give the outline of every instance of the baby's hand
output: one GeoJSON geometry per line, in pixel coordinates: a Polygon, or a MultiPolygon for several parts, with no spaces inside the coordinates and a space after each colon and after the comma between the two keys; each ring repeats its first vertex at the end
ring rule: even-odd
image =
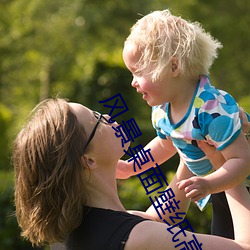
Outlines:
{"type": "Polygon", "coordinates": [[[191,199],[194,202],[199,200],[202,198],[206,197],[210,192],[209,190],[210,190],[208,181],[203,177],[199,177],[195,176],[188,179],[179,181],[177,184],[177,186],[180,190],[184,190],[185,194],[186,192],[186,197],[191,199]]]}

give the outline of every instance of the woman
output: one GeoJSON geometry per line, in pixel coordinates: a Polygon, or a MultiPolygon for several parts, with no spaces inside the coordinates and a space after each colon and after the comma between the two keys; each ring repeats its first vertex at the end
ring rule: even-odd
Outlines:
{"type": "MultiPolygon", "coordinates": [[[[123,249],[127,250],[134,249],[174,249],[179,242],[173,242],[172,234],[168,230],[168,225],[156,221],[158,216],[155,210],[150,209],[145,213],[139,213],[142,217],[127,213],[118,196],[116,182],[116,164],[124,152],[119,138],[116,137],[113,129],[109,123],[108,118],[79,104],[69,103],[62,99],[50,99],[43,102],[36,108],[32,117],[25,127],[20,132],[15,140],[13,156],[15,172],[15,198],[17,219],[22,230],[22,236],[29,240],[33,245],[42,245],[57,242],[65,242],[66,249],[105,249],[112,250],[123,249]]],[[[250,202],[246,190],[242,185],[227,191],[227,195],[235,226],[235,240],[231,240],[209,235],[196,234],[185,232],[186,236],[180,239],[190,243],[195,238],[202,244],[202,249],[250,249],[250,242],[248,230],[250,215],[250,202]]],[[[190,177],[181,162],[177,174],[170,186],[177,198],[185,196],[184,192],[178,189],[176,184],[179,178],[190,177]]],[[[189,201],[184,199],[179,205],[182,212],[187,208],[189,201]]],[[[180,231],[176,228],[172,228],[173,234],[180,231]]],[[[163,218],[167,220],[170,214],[166,214],[163,218]]],[[[119,126],[115,122],[112,126],[119,126]]]]}

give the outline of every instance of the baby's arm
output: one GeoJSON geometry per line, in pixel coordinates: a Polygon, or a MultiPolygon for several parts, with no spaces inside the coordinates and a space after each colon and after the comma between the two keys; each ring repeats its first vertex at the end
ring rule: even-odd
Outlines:
{"type": "Polygon", "coordinates": [[[223,191],[234,187],[240,184],[249,176],[250,172],[250,148],[247,142],[243,133],[241,133],[235,141],[223,150],[221,152],[225,159],[225,163],[218,170],[211,174],[205,177],[210,184],[212,193],[223,191]]]}
{"type": "MultiPolygon", "coordinates": [[[[221,158],[214,158],[213,161],[217,163],[218,168],[218,161],[222,165],[219,169],[211,174],[204,177],[193,177],[187,180],[184,180],[178,183],[178,187],[185,190],[186,196],[194,201],[198,200],[210,193],[215,193],[223,191],[238,185],[244,181],[250,173],[250,149],[248,144],[242,132],[235,140],[233,143],[221,151],[221,155],[220,157],[219,152],[217,156],[221,158]],[[223,156],[225,160],[223,165],[223,159],[221,156],[223,156]]],[[[214,164],[216,168],[216,164],[214,164]]]]}
{"type": "Polygon", "coordinates": [[[154,160],[154,162],[150,161],[142,165],[140,170],[137,165],[136,168],[136,173],[134,170],[134,161],[130,161],[130,162],[122,160],[119,161],[117,165],[116,178],[121,179],[125,179],[138,174],[150,168],[151,167],[155,166],[155,162],[159,165],[163,163],[172,157],[176,152],[176,150],[172,143],[172,141],[168,139],[164,140],[159,137],[155,137],[154,139],[147,144],[144,148],[145,151],[149,149],[152,156],[154,160]]]}

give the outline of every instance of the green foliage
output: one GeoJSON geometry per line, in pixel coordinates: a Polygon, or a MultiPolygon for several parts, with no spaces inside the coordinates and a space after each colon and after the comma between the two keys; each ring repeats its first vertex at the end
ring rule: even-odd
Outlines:
{"type": "MultiPolygon", "coordinates": [[[[125,120],[134,117],[143,134],[135,143],[145,145],[155,134],[150,121],[150,109],[137,93],[130,86],[131,77],[124,65],[121,56],[123,43],[136,19],[154,10],[169,8],[173,13],[192,20],[201,22],[206,30],[222,42],[224,46],[211,70],[211,77],[214,85],[231,93],[248,112],[250,111],[250,90],[248,82],[250,75],[249,67],[250,61],[249,52],[250,34],[248,26],[250,21],[248,0],[208,1],[191,0],[181,1],[159,0],[116,1],[110,0],[32,0],[1,0],[0,5],[0,147],[0,169],[9,169],[9,164],[12,140],[27,115],[37,102],[50,96],[59,95],[84,104],[102,112],[106,112],[98,102],[118,93],[122,94],[129,108],[129,112],[121,118],[125,120]]],[[[148,205],[148,201],[137,179],[133,179],[119,183],[121,195],[127,208],[144,209],[148,205]]],[[[192,224],[199,232],[207,231],[210,224],[211,208],[201,214],[193,203],[188,214],[192,224]]],[[[161,168],[166,172],[173,171],[177,165],[177,159],[173,158],[161,168]]],[[[6,189],[2,194],[1,200],[11,213],[11,201],[3,201],[12,193],[6,189]]],[[[6,176],[0,176],[1,184],[6,176]]]]}
{"type": "Polygon", "coordinates": [[[243,97],[239,100],[239,104],[241,108],[242,107],[245,111],[249,113],[250,111],[250,100],[249,102],[250,98],[250,95],[243,97]]]}
{"type": "Polygon", "coordinates": [[[202,233],[210,234],[211,232],[211,226],[212,210],[212,206],[210,203],[208,206],[205,210],[201,212],[195,203],[191,203],[190,206],[190,207],[187,213],[187,218],[195,232],[202,233]]]}
{"type": "Polygon", "coordinates": [[[150,201],[147,196],[144,188],[138,177],[134,176],[136,177],[132,177],[127,180],[118,180],[118,184],[119,196],[124,206],[129,210],[133,210],[146,211],[147,208],[151,205],[150,201]]]}
{"type": "MultiPolygon", "coordinates": [[[[204,26],[208,30],[225,45],[211,72],[213,81],[219,87],[228,91],[238,99],[249,95],[249,88],[247,82],[249,72],[248,67],[250,58],[246,57],[250,37],[247,26],[249,19],[249,5],[241,1],[227,1],[226,7],[217,1],[203,2],[192,0],[181,2],[167,0],[161,1],[140,0],[136,1],[119,3],[111,0],[103,1],[77,0],[71,1],[67,0],[59,1],[38,0],[34,1],[20,0],[13,0],[0,2],[0,53],[1,57],[0,66],[0,102],[8,106],[18,121],[40,100],[57,94],[75,101],[80,101],[88,106],[118,91],[129,96],[132,104],[131,109],[139,111],[135,114],[142,120],[148,119],[148,113],[143,112],[148,108],[138,95],[129,87],[130,77],[122,61],[121,54],[123,43],[129,32],[130,28],[138,17],[156,9],[170,8],[174,14],[180,14],[185,18],[200,21],[204,26]],[[234,22],[240,14],[240,21],[234,22]]],[[[148,128],[151,122],[146,122],[148,128]]]]}
{"type": "Polygon", "coordinates": [[[226,2],[213,0],[211,1],[204,1],[201,4],[200,1],[196,0],[197,4],[194,4],[189,10],[189,16],[192,20],[196,21],[196,20],[203,24],[204,28],[209,32],[223,44],[223,47],[219,54],[219,56],[212,67],[211,72],[214,85],[230,93],[235,99],[239,101],[241,97],[246,96],[250,94],[250,90],[248,82],[250,57],[248,56],[249,52],[250,33],[248,26],[250,22],[250,15],[249,17],[250,6],[248,0],[236,1],[231,0],[226,2]]]}
{"type": "Polygon", "coordinates": [[[9,127],[11,127],[12,114],[10,110],[7,107],[0,103],[0,139],[1,137],[0,144],[0,149],[1,147],[0,154],[0,169],[7,169],[9,165],[9,160],[8,162],[10,148],[7,146],[6,146],[9,139],[10,134],[9,127]]]}

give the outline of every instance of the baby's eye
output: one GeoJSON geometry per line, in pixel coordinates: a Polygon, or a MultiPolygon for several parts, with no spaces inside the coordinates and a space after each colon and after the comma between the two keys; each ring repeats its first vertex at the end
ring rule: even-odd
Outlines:
{"type": "Polygon", "coordinates": [[[133,73],[133,76],[137,76],[138,77],[142,76],[142,72],[141,71],[137,71],[133,73]]]}

